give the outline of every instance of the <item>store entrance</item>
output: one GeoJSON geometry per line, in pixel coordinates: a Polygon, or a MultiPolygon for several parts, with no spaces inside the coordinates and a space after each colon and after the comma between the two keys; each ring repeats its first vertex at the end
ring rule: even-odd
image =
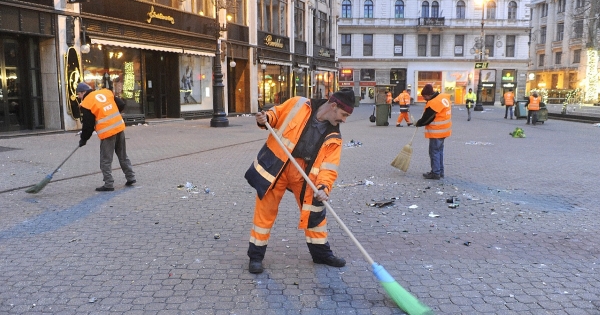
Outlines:
{"type": "Polygon", "coordinates": [[[26,102],[24,102],[21,89],[23,77],[20,62],[22,58],[19,49],[19,45],[16,39],[4,39],[0,37],[0,131],[16,131],[26,128],[26,112],[23,106],[26,102]]]}
{"type": "Polygon", "coordinates": [[[156,118],[179,117],[180,113],[179,94],[179,87],[177,77],[178,70],[177,69],[178,62],[176,54],[166,52],[152,51],[145,51],[144,54],[146,90],[146,101],[144,105],[145,118],[156,118]]]}

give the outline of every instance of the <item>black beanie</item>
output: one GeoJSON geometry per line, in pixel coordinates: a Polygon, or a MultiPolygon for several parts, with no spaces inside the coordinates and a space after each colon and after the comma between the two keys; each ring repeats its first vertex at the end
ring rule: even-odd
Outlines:
{"type": "Polygon", "coordinates": [[[340,108],[350,114],[353,112],[355,102],[355,98],[354,91],[350,89],[346,89],[335,92],[329,99],[329,102],[335,102],[338,108],[340,108]]]}

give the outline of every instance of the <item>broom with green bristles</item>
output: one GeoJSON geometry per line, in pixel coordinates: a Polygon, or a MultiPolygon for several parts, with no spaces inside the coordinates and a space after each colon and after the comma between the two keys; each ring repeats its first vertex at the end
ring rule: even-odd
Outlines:
{"type": "MultiPolygon", "coordinates": [[[[333,216],[338,223],[358,248],[368,262],[372,266],[374,275],[378,278],[382,286],[388,294],[401,309],[410,315],[429,315],[433,314],[432,310],[418,300],[406,290],[380,265],[373,260],[332,208],[327,201],[322,201],[326,208],[333,216]]],[[[286,154],[288,158],[294,165],[314,192],[318,192],[317,188],[312,182],[282,142],[278,135],[272,128],[267,121],[266,126],[272,135],[276,140],[286,154]]]]}
{"type": "Polygon", "coordinates": [[[31,187],[26,190],[27,193],[34,194],[40,192],[51,180],[53,176],[62,166],[75,152],[79,147],[78,145],[69,155],[53,172],[49,174],[41,181],[37,184],[31,187]]]}

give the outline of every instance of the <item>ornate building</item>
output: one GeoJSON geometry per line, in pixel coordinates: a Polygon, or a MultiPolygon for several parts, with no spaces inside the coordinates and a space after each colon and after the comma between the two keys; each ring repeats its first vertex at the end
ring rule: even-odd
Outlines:
{"type": "Polygon", "coordinates": [[[375,86],[388,86],[396,96],[407,87],[412,87],[412,97],[421,102],[420,91],[425,84],[432,83],[436,90],[450,94],[456,104],[464,104],[465,95],[470,87],[476,90],[481,75],[481,98],[484,105],[498,104],[505,89],[513,88],[519,98],[525,94],[527,69],[529,64],[528,48],[530,16],[529,1],[513,0],[455,0],[451,1],[441,0],[410,1],[404,0],[342,0],[339,25],[340,71],[340,86],[352,87],[364,103],[374,103],[375,86]]]}

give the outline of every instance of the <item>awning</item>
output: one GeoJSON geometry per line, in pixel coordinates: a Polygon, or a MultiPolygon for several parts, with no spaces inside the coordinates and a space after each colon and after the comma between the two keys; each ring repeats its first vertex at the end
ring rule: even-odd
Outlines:
{"type": "Polygon", "coordinates": [[[183,49],[170,47],[161,46],[145,44],[140,44],[136,43],[119,41],[113,40],[107,40],[95,38],[91,38],[91,43],[94,44],[123,47],[130,48],[142,49],[160,51],[170,52],[177,53],[183,53],[183,49]]]}
{"type": "Polygon", "coordinates": [[[215,53],[213,53],[201,51],[196,50],[184,49],[183,52],[184,54],[197,55],[211,57],[215,57],[215,53]]]}
{"type": "Polygon", "coordinates": [[[299,63],[298,66],[300,68],[304,68],[309,69],[310,67],[310,65],[306,64],[299,63]]]}
{"type": "Polygon", "coordinates": [[[330,68],[320,67],[316,67],[316,70],[321,71],[336,72],[340,71],[338,69],[330,68]]]}
{"type": "Polygon", "coordinates": [[[292,62],[278,61],[262,59],[261,58],[260,62],[266,64],[276,65],[285,66],[292,66],[292,62]]]}

